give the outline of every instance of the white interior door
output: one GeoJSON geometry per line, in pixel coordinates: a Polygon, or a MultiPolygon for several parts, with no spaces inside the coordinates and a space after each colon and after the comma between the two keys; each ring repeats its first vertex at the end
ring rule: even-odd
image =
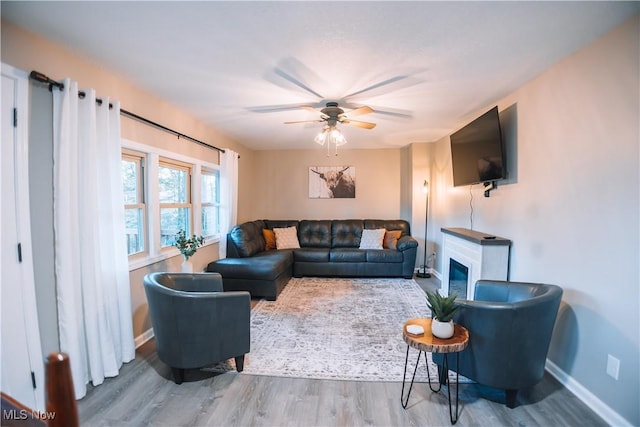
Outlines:
{"type": "Polygon", "coordinates": [[[1,122],[0,178],[1,182],[0,213],[1,220],[0,245],[1,272],[0,276],[1,322],[1,336],[0,359],[1,373],[0,382],[2,391],[30,408],[41,411],[45,411],[44,392],[44,363],[38,327],[30,233],[28,186],[28,140],[27,136],[28,102],[28,76],[23,72],[2,63],[2,78],[1,89],[2,99],[1,122]]]}

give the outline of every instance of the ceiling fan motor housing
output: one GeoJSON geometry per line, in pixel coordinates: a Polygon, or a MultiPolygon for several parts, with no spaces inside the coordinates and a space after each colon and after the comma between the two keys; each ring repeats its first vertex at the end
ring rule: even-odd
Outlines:
{"type": "Polygon", "coordinates": [[[337,123],[342,121],[344,114],[344,110],[338,106],[338,102],[327,102],[326,107],[321,110],[322,114],[327,116],[325,120],[330,127],[335,127],[337,123]]]}
{"type": "MultiPolygon", "coordinates": [[[[315,120],[295,121],[285,122],[285,124],[312,122],[326,122],[328,127],[335,128],[338,123],[347,124],[366,129],[371,129],[375,127],[375,123],[364,122],[350,119],[342,108],[338,106],[338,102],[331,101],[333,102],[326,102],[326,106],[320,110],[321,116],[319,120],[315,120]]],[[[349,114],[353,116],[357,116],[374,112],[369,106],[363,106],[350,111],[349,114]]],[[[307,106],[301,107],[307,110],[314,111],[313,107],[307,106]]]]}

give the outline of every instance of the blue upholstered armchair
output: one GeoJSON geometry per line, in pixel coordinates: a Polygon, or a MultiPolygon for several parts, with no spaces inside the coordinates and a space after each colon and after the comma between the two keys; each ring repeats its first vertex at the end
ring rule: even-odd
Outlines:
{"type": "Polygon", "coordinates": [[[178,385],[183,381],[185,369],[206,367],[230,358],[235,358],[237,372],[243,371],[244,355],[250,351],[250,294],[244,291],[232,292],[223,292],[222,279],[218,273],[157,273],[147,274],[144,279],[144,285],[159,358],[172,368],[175,381],[178,385]]]}
{"type": "MultiPolygon", "coordinates": [[[[457,300],[461,307],[453,321],[469,329],[469,346],[460,353],[459,374],[486,386],[505,390],[507,407],[515,407],[518,390],[535,385],[542,379],[549,345],[563,291],[556,285],[480,280],[475,285],[475,301],[457,300]]],[[[442,359],[441,355],[433,354],[435,363],[441,364],[442,359]]]]}

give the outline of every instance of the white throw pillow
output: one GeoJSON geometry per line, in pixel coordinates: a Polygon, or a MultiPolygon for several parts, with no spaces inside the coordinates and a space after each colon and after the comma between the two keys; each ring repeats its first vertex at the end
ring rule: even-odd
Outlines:
{"type": "Polygon", "coordinates": [[[359,248],[362,249],[383,249],[383,243],[386,229],[364,229],[363,232],[359,248]]]}
{"type": "Polygon", "coordinates": [[[297,231],[295,225],[290,227],[282,228],[274,228],[273,230],[275,235],[276,245],[276,249],[287,249],[300,248],[300,247],[297,235],[297,231]]]}

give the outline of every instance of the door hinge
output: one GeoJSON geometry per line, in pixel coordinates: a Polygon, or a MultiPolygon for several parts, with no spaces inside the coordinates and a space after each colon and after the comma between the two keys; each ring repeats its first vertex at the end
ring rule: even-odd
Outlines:
{"type": "Polygon", "coordinates": [[[34,389],[38,388],[36,386],[36,379],[35,374],[32,370],[31,372],[31,376],[33,388],[34,389]]]}
{"type": "Polygon", "coordinates": [[[17,127],[17,120],[18,122],[17,115],[17,108],[14,108],[13,111],[13,127],[17,127]]]}
{"type": "Polygon", "coordinates": [[[17,247],[18,255],[18,259],[19,263],[22,263],[22,254],[21,243],[18,243],[17,247]]]}

